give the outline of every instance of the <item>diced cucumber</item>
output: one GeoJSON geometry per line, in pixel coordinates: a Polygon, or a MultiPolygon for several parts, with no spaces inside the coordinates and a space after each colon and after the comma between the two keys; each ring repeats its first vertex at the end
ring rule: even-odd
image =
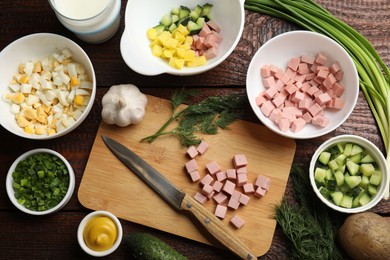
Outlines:
{"type": "Polygon", "coordinates": [[[370,154],[366,154],[361,160],[361,163],[371,163],[375,162],[375,160],[370,154]]]}
{"type": "Polygon", "coordinates": [[[322,164],[327,165],[329,162],[331,155],[331,153],[324,151],[325,152],[321,152],[318,158],[318,159],[322,164]]]}
{"type": "Polygon", "coordinates": [[[377,187],[371,184],[369,184],[368,187],[368,193],[372,196],[376,195],[377,193],[377,187]]]}
{"type": "Polygon", "coordinates": [[[201,27],[196,23],[190,20],[187,25],[188,29],[190,33],[190,35],[198,34],[201,31],[202,27],[201,27]]]}
{"type": "Polygon", "coordinates": [[[350,176],[349,174],[345,174],[344,179],[345,183],[347,184],[350,189],[352,189],[359,185],[361,183],[362,177],[360,176],[350,176]]]}
{"type": "Polygon", "coordinates": [[[328,180],[334,180],[334,176],[331,170],[330,169],[326,169],[326,174],[325,179],[328,180]]]}
{"type": "Polygon", "coordinates": [[[382,172],[378,170],[375,170],[371,176],[369,180],[369,183],[373,185],[378,186],[380,184],[382,177],[382,172]]]}
{"type": "Polygon", "coordinates": [[[357,186],[351,190],[351,196],[354,197],[358,197],[364,190],[359,186],[357,186]]]}
{"type": "Polygon", "coordinates": [[[180,12],[180,9],[178,8],[174,8],[171,10],[171,14],[173,15],[177,15],[178,16],[180,12]]]}
{"type": "Polygon", "coordinates": [[[160,23],[160,24],[166,27],[169,27],[172,23],[171,15],[170,14],[166,14],[161,18],[160,23]]]}
{"type": "Polygon", "coordinates": [[[336,182],[337,186],[340,186],[344,184],[344,173],[340,171],[336,171],[334,174],[334,175],[336,182]]]}
{"type": "Polygon", "coordinates": [[[327,173],[326,169],[325,169],[318,167],[317,167],[314,174],[315,174],[315,178],[314,176],[316,182],[319,183],[324,183],[324,179],[325,179],[327,173]]]}
{"type": "Polygon", "coordinates": [[[339,206],[346,208],[350,208],[352,207],[353,197],[347,195],[343,195],[343,196],[340,202],[339,206]]]}
{"type": "Polygon", "coordinates": [[[203,27],[205,22],[205,18],[203,17],[199,17],[196,22],[202,29],[203,27]]]}
{"type": "Polygon", "coordinates": [[[173,23],[169,26],[168,30],[171,32],[172,32],[177,29],[177,27],[175,23],[173,23]]]}
{"type": "Polygon", "coordinates": [[[361,187],[366,190],[367,190],[369,182],[369,178],[366,176],[362,175],[362,180],[360,184],[358,185],[361,187]]]}
{"type": "Polygon", "coordinates": [[[348,157],[351,155],[352,151],[353,144],[351,143],[346,143],[344,147],[344,151],[343,154],[348,157]]]}
{"type": "Polygon", "coordinates": [[[333,171],[335,171],[340,167],[336,160],[330,160],[328,163],[329,168],[333,171]]]}
{"type": "Polygon", "coordinates": [[[208,16],[210,13],[212,8],[212,4],[207,3],[203,5],[201,15],[199,16],[208,16]]]}
{"type": "Polygon", "coordinates": [[[343,153],[344,152],[344,148],[342,144],[340,143],[339,142],[336,146],[338,149],[339,153],[343,153]]]}
{"type": "Polygon", "coordinates": [[[336,189],[336,187],[337,185],[335,180],[328,180],[326,183],[326,185],[327,189],[331,191],[335,191],[336,189]]]}
{"type": "Polygon", "coordinates": [[[331,198],[330,197],[331,192],[326,188],[326,187],[322,186],[319,188],[319,192],[327,199],[331,198]]]}
{"type": "Polygon", "coordinates": [[[200,14],[193,10],[190,12],[190,17],[192,21],[196,22],[200,16],[200,14]]]}
{"type": "Polygon", "coordinates": [[[172,23],[176,23],[179,19],[179,16],[175,14],[174,13],[171,17],[172,23]]]}
{"type": "Polygon", "coordinates": [[[179,13],[178,15],[180,19],[184,18],[189,17],[189,15],[191,11],[188,7],[184,6],[180,6],[179,13]]]}
{"type": "Polygon", "coordinates": [[[364,150],[361,146],[357,144],[353,144],[351,152],[351,156],[355,156],[354,155],[362,153],[364,150]]]}
{"type": "Polygon", "coordinates": [[[364,175],[369,177],[374,173],[375,169],[376,168],[372,165],[374,164],[369,163],[365,163],[360,165],[360,172],[364,175]]]}
{"type": "Polygon", "coordinates": [[[365,205],[370,202],[371,198],[365,191],[364,193],[362,193],[359,197],[359,205],[361,206],[365,205]]]}
{"type": "Polygon", "coordinates": [[[335,205],[339,206],[342,199],[344,195],[343,194],[341,191],[336,191],[330,194],[330,195],[335,205]]]}
{"type": "Polygon", "coordinates": [[[165,26],[163,25],[158,25],[154,27],[153,27],[156,31],[157,35],[161,34],[165,29],[165,26]]]}
{"type": "Polygon", "coordinates": [[[354,198],[352,202],[352,207],[354,208],[359,206],[359,204],[360,196],[358,196],[354,198]]]}
{"type": "Polygon", "coordinates": [[[177,26],[180,24],[184,26],[187,26],[188,22],[191,20],[190,17],[186,17],[182,18],[179,18],[179,19],[176,24],[177,24],[177,26]]]}
{"type": "Polygon", "coordinates": [[[348,171],[351,175],[355,175],[359,172],[359,168],[360,168],[358,164],[357,164],[352,161],[348,161],[346,162],[346,166],[348,170],[348,171]]]}
{"type": "Polygon", "coordinates": [[[359,154],[351,155],[349,158],[349,160],[353,161],[354,163],[359,164],[361,161],[361,153],[357,153],[359,154]]]}
{"type": "Polygon", "coordinates": [[[343,154],[338,155],[335,159],[335,160],[339,166],[340,166],[344,165],[347,157],[343,154]]]}
{"type": "Polygon", "coordinates": [[[199,14],[199,17],[201,15],[203,8],[202,6],[198,5],[194,8],[194,11],[199,14]]]}

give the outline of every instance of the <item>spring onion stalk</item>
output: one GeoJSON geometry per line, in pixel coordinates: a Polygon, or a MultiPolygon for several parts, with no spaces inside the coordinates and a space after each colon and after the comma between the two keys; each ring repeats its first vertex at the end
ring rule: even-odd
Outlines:
{"type": "MultiPolygon", "coordinates": [[[[354,29],[334,16],[328,11],[320,5],[311,0],[245,0],[245,9],[261,13],[283,19],[296,24],[308,30],[323,34],[331,38],[341,45],[348,53],[351,57],[358,71],[360,88],[364,95],[378,125],[379,130],[385,147],[387,163],[390,169],[390,71],[372,45],[367,39],[354,29]]],[[[389,198],[389,189],[385,195],[386,200],[389,198]]],[[[390,188],[389,183],[386,184],[390,188]]]]}

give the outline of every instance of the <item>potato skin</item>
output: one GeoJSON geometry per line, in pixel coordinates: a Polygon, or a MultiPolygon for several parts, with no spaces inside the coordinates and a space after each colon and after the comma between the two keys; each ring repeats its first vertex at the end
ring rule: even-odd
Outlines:
{"type": "Polygon", "coordinates": [[[339,241],[342,247],[349,256],[354,259],[366,259],[364,260],[373,259],[390,259],[390,224],[386,219],[375,213],[369,212],[362,212],[364,213],[359,213],[348,216],[343,224],[339,229],[338,236],[339,241]]]}

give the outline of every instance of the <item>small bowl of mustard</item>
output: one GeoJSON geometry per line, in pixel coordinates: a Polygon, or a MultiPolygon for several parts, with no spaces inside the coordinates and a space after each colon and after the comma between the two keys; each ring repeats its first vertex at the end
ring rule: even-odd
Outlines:
{"type": "Polygon", "coordinates": [[[107,211],[94,211],[85,216],[79,225],[77,235],[78,240],[79,244],[84,251],[91,256],[100,257],[106,256],[114,252],[118,248],[121,243],[123,235],[123,232],[121,224],[118,218],[113,214],[107,211]]]}

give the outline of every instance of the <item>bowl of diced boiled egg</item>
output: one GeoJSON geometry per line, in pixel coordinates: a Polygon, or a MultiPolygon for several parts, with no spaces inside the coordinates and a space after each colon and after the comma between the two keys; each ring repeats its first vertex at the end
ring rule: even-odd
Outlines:
{"type": "Polygon", "coordinates": [[[318,137],[326,134],[334,130],[345,122],[354,109],[359,93],[359,80],[357,71],[352,59],[343,47],[332,39],[320,33],[299,30],[283,33],[270,39],[261,46],[252,59],[247,71],[246,88],[249,101],[254,112],[263,124],[273,131],[283,136],[296,139],[305,139],[318,137]]]}
{"type": "Polygon", "coordinates": [[[0,125],[12,133],[25,138],[45,140],[60,137],[70,132],[82,123],[92,108],[96,92],[96,81],[93,66],[88,56],[81,47],[71,40],[59,35],[48,33],[38,33],[25,36],[12,42],[0,52],[0,91],[1,95],[0,108],[2,115],[0,119],[0,125]]]}
{"type": "Polygon", "coordinates": [[[144,1],[140,0],[134,0],[127,3],[125,14],[125,29],[121,39],[120,47],[122,56],[127,65],[137,73],[150,76],[166,73],[180,76],[199,74],[209,70],[217,66],[231,54],[237,45],[242,35],[244,24],[244,0],[226,0],[222,1],[210,0],[187,1],[181,0],[167,0],[163,1],[157,0],[144,1]]]}
{"type": "Polygon", "coordinates": [[[355,135],[339,135],[328,140],[318,147],[311,160],[309,174],[312,187],[319,199],[329,207],[337,211],[348,213],[356,213],[366,211],[378,204],[384,197],[388,197],[389,187],[389,170],[385,158],[379,149],[371,142],[365,138],[355,135]]]}

